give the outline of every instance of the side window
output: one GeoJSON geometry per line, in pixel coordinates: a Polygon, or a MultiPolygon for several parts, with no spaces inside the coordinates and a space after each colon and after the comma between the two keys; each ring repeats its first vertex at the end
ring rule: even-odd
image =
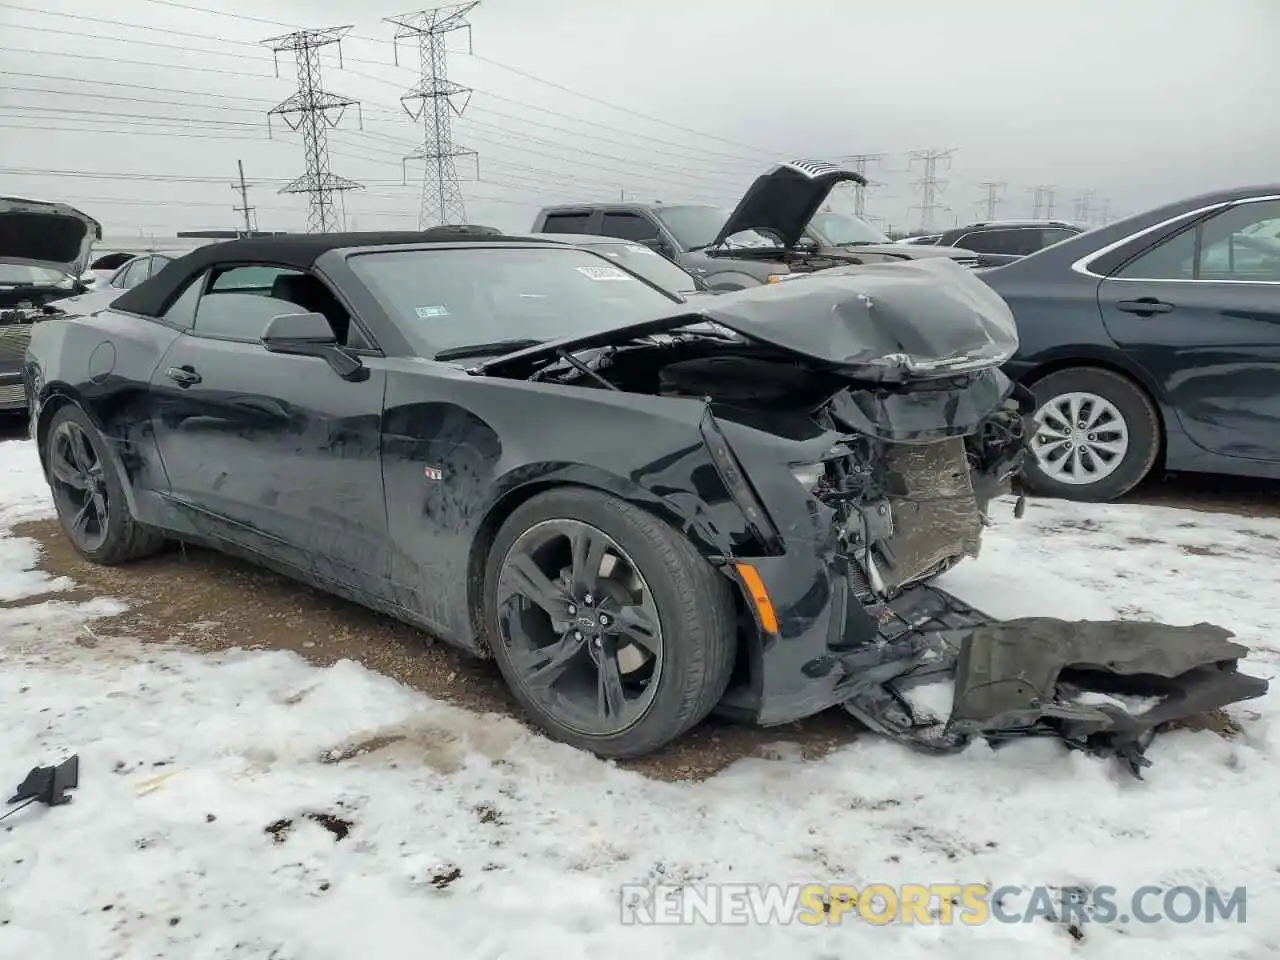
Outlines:
{"type": "Polygon", "coordinates": [[[210,293],[231,292],[248,292],[268,294],[277,278],[283,275],[298,275],[297,271],[267,266],[255,266],[251,267],[239,267],[223,270],[215,278],[210,288],[210,293]]]}
{"type": "Polygon", "coordinates": [[[206,294],[199,300],[194,319],[194,334],[250,342],[257,341],[271,319],[278,315],[300,312],[305,308],[275,291],[286,288],[291,281],[305,275],[298,271],[273,267],[234,267],[217,272],[206,294]]]}
{"type": "Polygon", "coordinates": [[[1050,231],[1039,228],[1022,228],[1009,231],[1010,236],[1007,244],[1008,248],[1005,252],[1017,255],[1024,256],[1037,252],[1047,245],[1046,236],[1050,231]]]}
{"type": "Polygon", "coordinates": [[[970,250],[977,253],[1003,254],[1013,252],[1009,249],[1010,243],[1008,235],[1013,231],[1001,230],[990,230],[966,234],[953,245],[959,248],[970,250]]]}
{"type": "Polygon", "coordinates": [[[1183,280],[1194,279],[1198,232],[1198,227],[1184,230],[1148,249],[1115,272],[1113,276],[1124,279],[1169,280],[1183,280]]]}
{"type": "Polygon", "coordinates": [[[1077,235],[1076,231],[1059,228],[1046,228],[1041,231],[1040,249],[1047,247],[1063,241],[1077,235]]]}
{"type": "Polygon", "coordinates": [[[645,217],[630,213],[604,213],[602,220],[601,235],[641,242],[657,240],[659,234],[657,226],[645,217]]]}
{"type": "Polygon", "coordinates": [[[1201,239],[1197,278],[1203,280],[1222,280],[1280,282],[1280,201],[1263,201],[1236,205],[1225,210],[1200,225],[1201,239]]]}
{"type": "Polygon", "coordinates": [[[118,272],[111,282],[111,286],[120,289],[129,289],[134,286],[145,277],[145,263],[141,260],[134,260],[118,272]]]}
{"type": "Polygon", "coordinates": [[[579,213],[555,213],[546,215],[542,228],[542,232],[551,233],[560,233],[583,234],[587,233],[591,215],[588,211],[579,213]]]}
{"type": "Polygon", "coordinates": [[[319,278],[293,269],[263,266],[230,268],[216,272],[207,292],[198,299],[194,317],[194,334],[251,342],[258,341],[270,320],[279,315],[312,312],[320,313],[327,319],[339,344],[367,350],[370,345],[339,300],[319,278]]]}
{"type": "Polygon", "coordinates": [[[172,258],[161,255],[156,255],[150,258],[149,270],[147,275],[149,279],[159,274],[168,263],[172,262],[172,258]]]}
{"type": "Polygon", "coordinates": [[[201,293],[207,278],[207,274],[202,274],[190,283],[183,292],[168,308],[162,316],[165,321],[189,330],[194,322],[197,307],[200,300],[201,293]]]}

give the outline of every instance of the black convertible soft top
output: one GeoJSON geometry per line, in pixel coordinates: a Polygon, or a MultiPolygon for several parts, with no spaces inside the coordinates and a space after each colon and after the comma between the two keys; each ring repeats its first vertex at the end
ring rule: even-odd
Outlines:
{"type": "MultiPolygon", "coordinates": [[[[356,247],[372,247],[406,244],[474,242],[502,242],[505,238],[495,229],[470,226],[454,227],[444,226],[421,231],[394,231],[280,235],[239,239],[203,246],[171,262],[152,278],[126,292],[112,303],[112,308],[145,316],[160,316],[186,286],[189,280],[213,266],[261,264],[292,268],[302,271],[310,270],[320,256],[332,250],[356,247]]],[[[552,243],[540,239],[521,237],[516,242],[521,244],[552,243]]]]}

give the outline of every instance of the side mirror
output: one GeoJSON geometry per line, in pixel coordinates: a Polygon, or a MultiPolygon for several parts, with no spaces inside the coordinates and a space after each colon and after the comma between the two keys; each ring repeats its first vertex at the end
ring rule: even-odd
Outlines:
{"type": "Polygon", "coordinates": [[[261,342],[269,352],[287,355],[308,356],[324,359],[334,371],[345,380],[356,381],[366,380],[370,373],[358,356],[349,353],[339,345],[328,319],[322,314],[314,312],[277,315],[271,319],[261,336],[261,342]]]}

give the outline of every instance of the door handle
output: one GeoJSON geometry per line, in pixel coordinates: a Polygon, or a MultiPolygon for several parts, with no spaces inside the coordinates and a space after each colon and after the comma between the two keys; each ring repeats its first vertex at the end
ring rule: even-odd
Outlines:
{"type": "Polygon", "coordinates": [[[1151,298],[1141,298],[1136,300],[1119,301],[1116,305],[1117,309],[1121,311],[1147,317],[1157,314],[1171,313],[1174,309],[1174,305],[1151,298]]]}
{"type": "Polygon", "coordinates": [[[202,377],[189,365],[185,365],[180,367],[171,367],[166,371],[166,375],[181,387],[186,388],[199,383],[202,381],[202,377]]]}

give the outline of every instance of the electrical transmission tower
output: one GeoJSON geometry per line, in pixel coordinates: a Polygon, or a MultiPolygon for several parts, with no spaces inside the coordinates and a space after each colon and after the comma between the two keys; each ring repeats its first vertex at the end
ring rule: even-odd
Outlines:
{"type": "Polygon", "coordinates": [[[999,204],[1002,200],[1002,192],[1008,183],[1004,182],[984,181],[981,185],[986,191],[985,197],[981,203],[985,211],[985,219],[989,221],[996,219],[996,212],[999,204]]]}
{"type": "Polygon", "coordinates": [[[922,176],[913,183],[921,189],[921,202],[918,206],[921,212],[921,228],[925,233],[932,231],[935,213],[941,207],[937,199],[948,183],[937,178],[937,166],[939,161],[945,161],[949,167],[951,156],[957,151],[953,149],[942,149],[916,150],[910,152],[909,166],[917,160],[924,162],[922,176]]]}
{"type": "Polygon", "coordinates": [[[1055,186],[1041,184],[1034,187],[1033,200],[1033,208],[1032,219],[1036,220],[1053,218],[1055,199],[1055,186]]]}
{"type": "MultiPolygon", "coordinates": [[[[880,186],[884,185],[869,179],[866,184],[854,183],[854,214],[861,219],[866,219],[866,192],[869,187],[880,186]]],[[[866,178],[869,162],[878,164],[885,154],[861,154],[844,157],[842,161],[851,164],[854,170],[866,178]]]]}
{"type": "Polygon", "coordinates": [[[404,159],[424,161],[423,187],[418,228],[465,223],[465,206],[456,163],[459,157],[475,157],[478,177],[478,153],[453,144],[451,130],[451,115],[461,116],[470,100],[471,90],[447,79],[446,35],[461,28],[467,30],[469,49],[471,36],[467,15],[481,0],[472,0],[385,19],[398,28],[393,42],[398,66],[398,40],[411,37],[418,39],[421,80],[400,99],[411,119],[423,121],[424,144],[404,159]]]}
{"type": "Polygon", "coordinates": [[[1075,201],[1075,219],[1082,224],[1086,224],[1090,222],[1090,218],[1092,214],[1092,202],[1096,191],[1092,190],[1086,190],[1077,195],[1075,201]]]}
{"type": "Polygon", "coordinates": [[[306,162],[306,173],[280,189],[281,194],[309,194],[307,233],[334,233],[340,220],[334,201],[335,194],[361,188],[360,184],[332,173],[330,169],[327,131],[339,122],[347,107],[354,105],[359,109],[359,101],[324,91],[321,85],[320,49],[337,44],[341,68],[341,40],[353,27],[347,26],[298,31],[263,41],[278,59],[280,52],[293,52],[297,67],[298,91],[268,112],[268,118],[279,115],[292,131],[302,131],[306,162]]]}
{"type": "Polygon", "coordinates": [[[238,160],[239,183],[232,183],[231,188],[239,194],[241,199],[241,205],[231,208],[236,212],[243,215],[244,221],[244,236],[252,235],[254,228],[254,213],[256,209],[248,204],[248,187],[245,180],[243,162],[238,160]]]}

